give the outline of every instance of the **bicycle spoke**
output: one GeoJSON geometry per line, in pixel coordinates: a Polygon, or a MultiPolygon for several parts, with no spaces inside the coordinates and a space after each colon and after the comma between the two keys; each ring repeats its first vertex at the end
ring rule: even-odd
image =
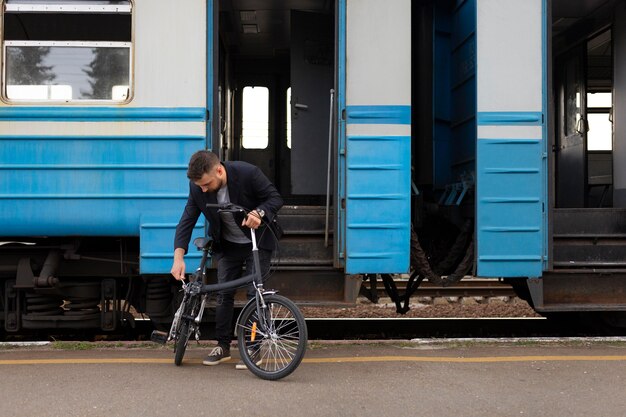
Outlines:
{"type": "Polygon", "coordinates": [[[289,351],[282,348],[279,344],[275,344],[275,348],[277,355],[281,361],[282,363],[287,364],[292,360],[294,356],[292,352],[289,351]]]}
{"type": "Polygon", "coordinates": [[[273,304],[268,307],[268,326],[271,333],[276,335],[277,339],[268,341],[265,347],[262,356],[263,363],[266,368],[270,368],[273,371],[277,371],[286,367],[294,359],[299,341],[299,331],[294,325],[294,320],[290,311],[281,305],[273,304]]]}
{"type": "MultiPolygon", "coordinates": [[[[253,331],[257,333],[257,338],[260,334],[261,337],[268,337],[268,335],[264,332],[257,326],[255,330],[254,331],[252,325],[243,325],[239,324],[238,326],[243,329],[246,333],[246,335],[251,335],[253,331]]],[[[245,338],[249,340],[249,337],[245,338]]]]}
{"type": "Polygon", "coordinates": [[[306,326],[297,310],[297,306],[280,296],[270,296],[266,303],[266,308],[259,310],[252,304],[249,309],[244,322],[240,324],[239,337],[242,348],[242,352],[251,371],[255,374],[265,379],[276,379],[284,377],[293,371],[301,361],[306,344],[306,326]],[[260,319],[256,323],[256,329],[252,328],[256,319],[260,319]],[[255,333],[255,340],[250,339],[255,333]]]}
{"type": "Polygon", "coordinates": [[[286,326],[290,326],[288,325],[294,326],[295,324],[294,320],[290,318],[289,319],[285,318],[286,319],[280,319],[279,324],[276,328],[276,332],[280,332],[280,330],[284,328],[286,326]]]}

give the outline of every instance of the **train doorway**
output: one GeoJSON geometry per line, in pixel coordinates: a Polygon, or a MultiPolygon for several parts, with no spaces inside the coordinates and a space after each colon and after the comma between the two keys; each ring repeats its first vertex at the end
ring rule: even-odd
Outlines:
{"type": "Polygon", "coordinates": [[[320,205],[326,200],[328,171],[328,160],[330,123],[330,92],[334,85],[335,65],[335,3],[331,0],[296,0],[281,2],[257,0],[221,0],[219,4],[219,55],[218,84],[219,130],[217,147],[223,158],[247,161],[256,165],[274,182],[288,204],[320,205]]]}
{"type": "Polygon", "coordinates": [[[560,208],[593,208],[612,207],[613,164],[612,99],[613,88],[612,47],[612,31],[607,29],[556,57],[555,74],[555,96],[558,109],[556,116],[556,142],[555,151],[557,172],[556,181],[556,206],[560,208]]]}
{"type": "Polygon", "coordinates": [[[552,54],[552,101],[554,105],[551,122],[552,158],[551,206],[552,226],[552,253],[550,265],[553,269],[578,270],[591,268],[626,269],[626,172],[622,167],[626,157],[626,132],[622,125],[626,119],[626,106],[622,105],[626,91],[626,83],[623,74],[626,68],[626,7],[622,1],[603,1],[573,2],[561,0],[553,0],[552,5],[551,48],[552,54]]]}
{"type": "Polygon", "coordinates": [[[334,190],[336,174],[329,164],[329,150],[334,154],[330,134],[336,131],[331,115],[331,91],[335,84],[336,59],[335,40],[336,0],[220,0],[217,6],[218,31],[214,46],[218,57],[214,104],[218,111],[217,131],[213,131],[213,149],[219,152],[222,159],[245,161],[258,166],[277,187],[285,203],[278,215],[284,230],[272,277],[274,289],[285,289],[297,299],[315,297],[305,282],[315,280],[316,291],[326,287],[337,302],[343,302],[359,283],[348,280],[339,265],[340,249],[334,243],[336,226],[334,190]],[[332,185],[327,193],[327,183],[332,185]]]}

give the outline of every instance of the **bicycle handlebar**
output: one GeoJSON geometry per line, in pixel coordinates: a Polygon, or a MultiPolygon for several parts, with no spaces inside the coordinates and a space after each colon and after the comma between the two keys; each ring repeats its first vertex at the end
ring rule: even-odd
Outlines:
{"type": "Polygon", "coordinates": [[[248,210],[243,207],[236,205],[232,203],[221,203],[215,204],[211,203],[207,203],[206,206],[208,208],[217,208],[219,212],[220,211],[244,212],[248,212],[250,210],[248,210]]]}

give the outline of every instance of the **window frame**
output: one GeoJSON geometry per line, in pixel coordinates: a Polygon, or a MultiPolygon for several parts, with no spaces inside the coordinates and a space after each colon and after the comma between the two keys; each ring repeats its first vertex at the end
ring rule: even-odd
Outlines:
{"type": "Polygon", "coordinates": [[[135,23],[135,7],[134,0],[127,0],[130,5],[87,5],[85,1],[76,1],[68,0],[62,3],[14,3],[10,5],[7,0],[0,0],[0,17],[2,30],[0,32],[0,67],[1,71],[0,78],[0,101],[6,104],[15,105],[35,105],[39,106],[58,105],[124,105],[130,103],[135,97],[134,67],[135,23]],[[129,89],[127,97],[123,100],[103,99],[13,99],[8,97],[7,90],[7,49],[11,46],[22,46],[93,47],[127,47],[129,51],[129,89]],[[49,40],[5,41],[4,22],[6,13],[16,11],[58,14],[63,13],[87,13],[100,14],[109,13],[130,14],[131,24],[131,37],[130,42],[109,41],[55,41],[49,40]]]}

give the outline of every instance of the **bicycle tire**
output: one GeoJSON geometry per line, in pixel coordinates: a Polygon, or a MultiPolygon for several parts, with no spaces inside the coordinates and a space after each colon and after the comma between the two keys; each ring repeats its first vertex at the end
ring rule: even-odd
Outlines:
{"type": "Polygon", "coordinates": [[[308,339],[306,323],[302,314],[296,305],[291,300],[279,295],[269,295],[264,298],[267,306],[266,315],[269,329],[260,329],[256,303],[251,303],[243,310],[238,326],[238,343],[241,359],[253,374],[265,380],[277,380],[285,377],[292,373],[300,364],[304,356],[308,339]]]}
{"type": "Polygon", "coordinates": [[[175,358],[174,362],[177,367],[181,365],[191,333],[193,329],[191,320],[187,317],[194,317],[197,313],[198,301],[197,297],[190,297],[186,302],[182,312],[183,314],[180,318],[179,329],[176,333],[175,350],[175,358]]]}
{"type": "Polygon", "coordinates": [[[190,324],[189,320],[183,319],[180,328],[180,332],[176,341],[175,348],[175,357],[174,362],[176,366],[180,366],[182,362],[186,349],[190,335],[190,324]]]}

